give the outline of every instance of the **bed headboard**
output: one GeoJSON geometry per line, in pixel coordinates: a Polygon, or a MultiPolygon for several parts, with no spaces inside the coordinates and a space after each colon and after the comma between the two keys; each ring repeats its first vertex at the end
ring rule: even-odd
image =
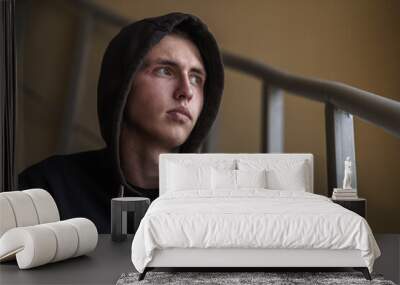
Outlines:
{"type": "Polygon", "coordinates": [[[262,154],[256,153],[248,154],[244,153],[236,154],[205,153],[207,154],[192,153],[188,154],[176,153],[167,153],[159,155],[159,189],[160,195],[166,192],[167,178],[167,166],[169,162],[186,165],[205,166],[203,165],[235,169],[238,169],[238,164],[247,165],[251,166],[253,164],[261,162],[268,165],[274,165],[279,164],[288,165],[299,162],[303,162],[306,167],[305,176],[307,183],[306,191],[312,193],[313,193],[313,155],[311,154],[262,154]]]}

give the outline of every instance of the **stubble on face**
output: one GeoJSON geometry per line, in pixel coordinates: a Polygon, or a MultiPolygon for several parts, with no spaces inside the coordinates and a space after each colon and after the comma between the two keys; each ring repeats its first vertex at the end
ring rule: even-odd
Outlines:
{"type": "Polygon", "coordinates": [[[135,76],[134,83],[126,105],[124,117],[124,124],[128,132],[135,137],[135,144],[139,142],[158,145],[166,148],[173,149],[184,143],[189,136],[195,125],[203,107],[204,99],[204,86],[206,78],[206,74],[200,53],[197,48],[190,40],[178,35],[168,35],[150,50],[144,59],[142,66],[135,76]]]}

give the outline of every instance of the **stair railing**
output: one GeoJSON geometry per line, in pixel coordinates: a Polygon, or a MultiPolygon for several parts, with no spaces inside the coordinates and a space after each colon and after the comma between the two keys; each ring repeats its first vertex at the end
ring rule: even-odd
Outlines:
{"type": "Polygon", "coordinates": [[[263,81],[262,120],[262,152],[283,152],[283,119],[284,115],[283,102],[283,90],[325,104],[326,147],[327,151],[328,194],[331,195],[334,187],[340,186],[343,179],[345,157],[350,157],[353,162],[353,187],[357,189],[355,148],[353,115],[384,129],[395,136],[400,137],[400,102],[393,100],[341,83],[298,76],[279,70],[262,63],[224,52],[224,62],[226,66],[255,77],[263,81]]]}

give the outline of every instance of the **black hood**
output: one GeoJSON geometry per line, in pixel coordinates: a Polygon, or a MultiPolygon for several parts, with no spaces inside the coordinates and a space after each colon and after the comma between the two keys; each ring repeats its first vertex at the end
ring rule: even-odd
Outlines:
{"type": "Polygon", "coordinates": [[[114,174],[121,184],[135,192],[127,183],[120,166],[119,147],[119,138],[125,105],[130,92],[135,74],[149,50],[173,30],[180,30],[187,34],[200,51],[207,74],[204,90],[204,103],[202,111],[189,137],[179,148],[179,152],[186,153],[198,152],[201,145],[210,130],[218,112],[224,85],[224,73],[222,61],[218,46],[213,36],[208,30],[207,26],[198,18],[190,14],[172,13],[159,17],[149,18],[135,22],[125,27],[112,39],[107,48],[103,58],[98,86],[98,112],[101,134],[107,145],[108,153],[113,164],[114,174]]]}

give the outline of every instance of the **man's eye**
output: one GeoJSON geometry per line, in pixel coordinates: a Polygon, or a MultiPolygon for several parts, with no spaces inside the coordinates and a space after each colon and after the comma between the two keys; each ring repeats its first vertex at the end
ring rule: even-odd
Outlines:
{"type": "Polygon", "coordinates": [[[201,85],[202,83],[202,78],[200,76],[194,75],[190,77],[190,82],[195,85],[201,85]]]}
{"type": "Polygon", "coordinates": [[[156,71],[157,74],[160,75],[164,75],[168,76],[172,74],[168,68],[166,67],[160,67],[162,68],[158,68],[156,71]]]}

